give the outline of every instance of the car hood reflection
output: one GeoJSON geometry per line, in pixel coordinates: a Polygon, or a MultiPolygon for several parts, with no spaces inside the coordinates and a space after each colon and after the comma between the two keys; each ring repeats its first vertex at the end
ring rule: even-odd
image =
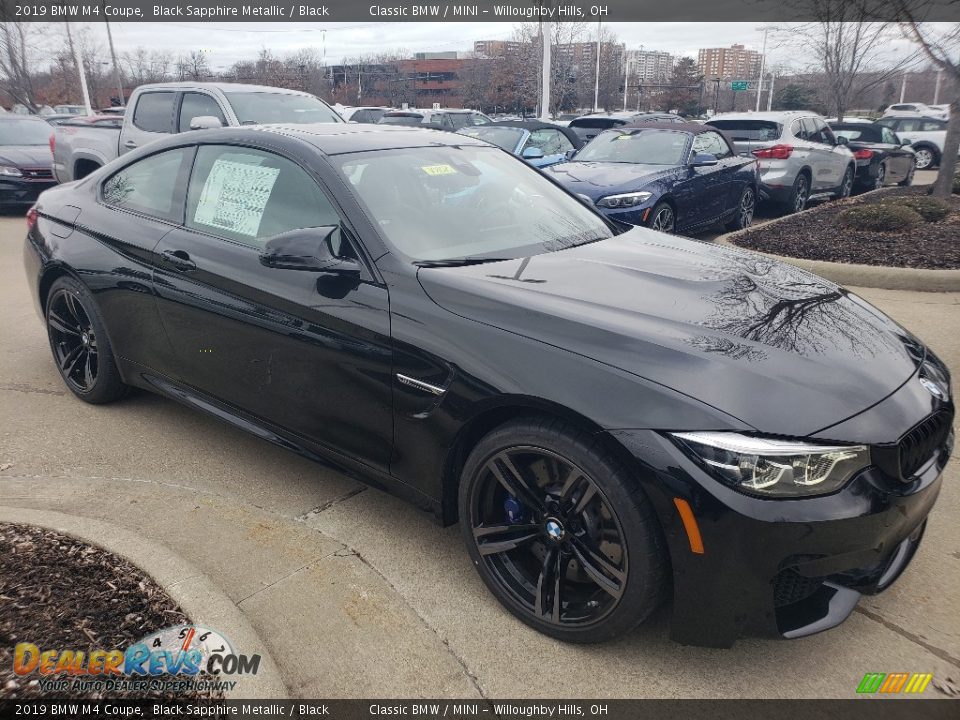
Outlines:
{"type": "MultiPolygon", "coordinates": [[[[911,336],[878,310],[839,287],[799,269],[753,253],[667,236],[640,227],[613,239],[521,259],[462,267],[420,270],[419,280],[430,297],[447,311],[597,360],[698,399],[770,434],[807,435],[863,411],[898,389],[916,370],[918,361],[911,336]]],[[[637,408],[637,427],[643,427],[643,409],[637,408]]],[[[589,383],[589,376],[562,380],[589,383]]]]}

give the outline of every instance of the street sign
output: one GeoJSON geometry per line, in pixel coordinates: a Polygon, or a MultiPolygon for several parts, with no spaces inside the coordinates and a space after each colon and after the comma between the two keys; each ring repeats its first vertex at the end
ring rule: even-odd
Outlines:
{"type": "Polygon", "coordinates": [[[749,85],[749,81],[731,81],[731,89],[734,91],[744,91],[748,90],[749,85]]]}

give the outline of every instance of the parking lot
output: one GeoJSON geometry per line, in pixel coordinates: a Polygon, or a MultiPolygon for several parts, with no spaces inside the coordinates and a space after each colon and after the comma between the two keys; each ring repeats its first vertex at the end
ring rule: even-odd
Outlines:
{"type": "MultiPolygon", "coordinates": [[[[955,600],[960,592],[960,471],[955,460],[947,469],[942,492],[918,556],[898,584],[884,595],[865,599],[845,624],[827,633],[795,641],[744,639],[729,651],[677,646],[668,639],[669,606],[629,637],[601,646],[562,645],[525,627],[498,604],[475,573],[456,527],[440,529],[430,518],[402,502],[168,400],[141,392],[115,405],[96,407],[79,402],[66,390],[52,363],[46,337],[29,298],[20,258],[25,224],[19,216],[0,217],[0,300],[4,309],[0,331],[0,424],[0,511],[5,519],[34,517],[30,511],[52,511],[102,520],[172,550],[202,570],[239,607],[269,648],[292,697],[480,696],[495,697],[851,697],[865,672],[930,672],[936,679],[925,697],[942,697],[936,686],[960,681],[960,625],[955,600]]],[[[960,294],[933,294],[864,289],[856,291],[916,333],[954,369],[960,368],[960,294]]]]}

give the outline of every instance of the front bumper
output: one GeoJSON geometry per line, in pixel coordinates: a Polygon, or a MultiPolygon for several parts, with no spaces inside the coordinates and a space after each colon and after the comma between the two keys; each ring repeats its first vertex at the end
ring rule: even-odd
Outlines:
{"type": "Polygon", "coordinates": [[[849,616],[861,595],[882,592],[900,576],[916,552],[941,484],[940,474],[950,455],[945,446],[906,483],[873,466],[861,473],[839,492],[824,496],[782,501],[749,496],[727,487],[711,476],[666,437],[653,431],[614,431],[614,435],[643,465],[640,475],[659,516],[669,549],[673,573],[673,610],[671,637],[682,644],[729,648],[740,636],[801,637],[834,627],[849,616]],[[695,553],[673,501],[676,497],[686,501],[694,513],[702,540],[703,554],[695,553]]]}
{"type": "Polygon", "coordinates": [[[7,207],[11,208],[28,207],[36,201],[40,193],[56,184],[53,179],[36,180],[16,178],[4,176],[0,180],[0,207],[7,207]]]}

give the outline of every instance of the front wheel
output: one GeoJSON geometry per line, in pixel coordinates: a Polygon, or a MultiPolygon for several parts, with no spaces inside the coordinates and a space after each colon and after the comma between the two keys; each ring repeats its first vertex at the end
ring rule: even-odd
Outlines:
{"type": "Polygon", "coordinates": [[[840,199],[844,199],[851,196],[854,180],[854,168],[848,167],[845,172],[835,198],[840,199]]]}
{"type": "Polygon", "coordinates": [[[67,387],[80,399],[93,404],[102,404],[119,399],[127,392],[127,386],[122,382],[102,318],[92,296],[85,286],[71,277],[60,277],[51,286],[46,305],[46,321],[50,345],[57,368],[67,387]]]}
{"type": "Polygon", "coordinates": [[[877,169],[877,175],[874,181],[872,188],[870,188],[874,190],[881,189],[884,187],[886,179],[886,166],[881,163],[877,169]]]}
{"type": "Polygon", "coordinates": [[[915,149],[915,169],[920,170],[928,169],[934,166],[937,161],[937,156],[934,150],[929,147],[924,146],[915,149]]]}
{"type": "Polygon", "coordinates": [[[661,202],[654,207],[651,214],[650,225],[651,229],[667,233],[674,233],[676,220],[674,211],[672,207],[669,203],[661,202]]]}
{"type": "Polygon", "coordinates": [[[459,499],[461,531],[472,559],[487,587],[509,611],[536,630],[565,641],[588,643],[619,637],[646,619],[666,595],[667,555],[660,529],[648,499],[629,470],[610,456],[594,435],[556,421],[533,418],[506,423],[482,439],[470,454],[462,472],[459,499]]]}
{"type": "Polygon", "coordinates": [[[731,222],[727,223],[726,228],[731,231],[743,230],[752,224],[756,206],[756,193],[753,187],[748,185],[743,191],[737,208],[737,212],[735,218],[731,222]]]}

